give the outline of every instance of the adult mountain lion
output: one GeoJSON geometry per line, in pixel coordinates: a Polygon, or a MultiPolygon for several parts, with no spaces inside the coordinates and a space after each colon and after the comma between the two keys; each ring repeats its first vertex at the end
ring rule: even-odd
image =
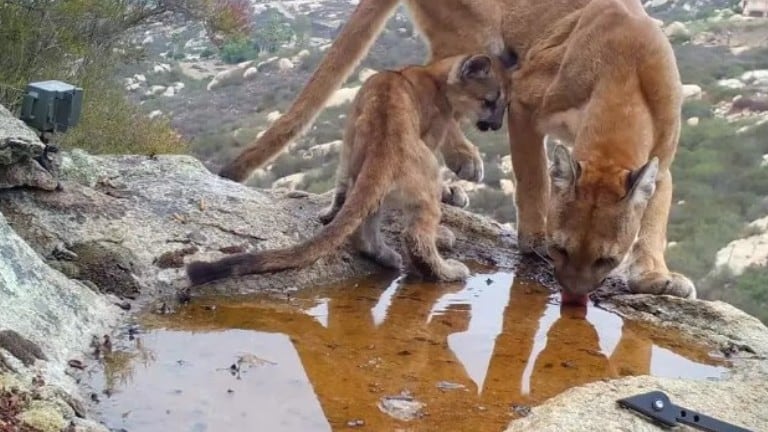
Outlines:
{"type": "Polygon", "coordinates": [[[193,262],[187,267],[188,276],[194,285],[229,276],[268,272],[307,266],[323,256],[333,253],[352,234],[358,250],[383,266],[399,269],[402,263],[400,255],[384,243],[379,232],[380,209],[382,202],[397,202],[403,209],[407,220],[402,239],[412,265],[425,278],[446,281],[462,280],[469,276],[469,269],[459,261],[442,259],[437,249],[438,240],[450,247],[455,237],[448,229],[440,226],[440,201],[443,194],[438,161],[434,153],[442,144],[449,124],[457,118],[470,116],[480,130],[501,129],[507,104],[504,88],[504,66],[487,55],[480,54],[449,57],[425,66],[412,66],[396,71],[383,71],[372,76],[363,84],[349,111],[337,177],[336,193],[331,206],[323,218],[326,225],[316,236],[302,244],[287,248],[234,255],[215,262],[193,262]]]}
{"type": "MultiPolygon", "coordinates": [[[[663,33],[636,0],[403,0],[430,49],[431,61],[462,53],[486,50],[497,55],[517,56],[520,65],[511,73],[514,86],[508,109],[508,128],[516,191],[518,241],[522,252],[551,256],[566,301],[582,302],[622,262],[632,292],[695,297],[695,287],[688,278],[668,270],[664,256],[667,223],[672,193],[670,167],[676,151],[680,132],[681,84],[673,51],[663,33]],[[558,147],[550,173],[543,138],[547,134],[558,138],[574,150],[558,147]]],[[[220,172],[223,177],[243,181],[253,169],[270,159],[308,127],[332,92],[348,78],[398,4],[398,0],[362,0],[293,105],[265,134],[220,172]]],[[[467,179],[482,177],[482,164],[476,150],[453,122],[442,150],[447,166],[467,179]]]]}

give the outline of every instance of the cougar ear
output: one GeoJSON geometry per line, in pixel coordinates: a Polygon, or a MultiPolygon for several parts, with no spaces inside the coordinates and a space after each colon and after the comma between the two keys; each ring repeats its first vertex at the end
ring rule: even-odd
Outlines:
{"type": "Polygon", "coordinates": [[[559,189],[565,189],[574,187],[581,171],[580,166],[572,157],[570,150],[563,144],[557,143],[553,149],[553,159],[550,171],[550,177],[553,185],[559,189]]]}
{"type": "Polygon", "coordinates": [[[464,60],[459,69],[460,77],[461,80],[479,79],[483,79],[488,77],[490,73],[492,65],[492,59],[488,56],[483,54],[479,54],[468,57],[464,60]]]}
{"type": "Polygon", "coordinates": [[[652,159],[640,168],[631,172],[627,178],[627,186],[628,192],[626,198],[632,205],[640,205],[648,202],[655,192],[657,175],[658,175],[658,166],[659,162],[657,157],[653,157],[652,159]]]}

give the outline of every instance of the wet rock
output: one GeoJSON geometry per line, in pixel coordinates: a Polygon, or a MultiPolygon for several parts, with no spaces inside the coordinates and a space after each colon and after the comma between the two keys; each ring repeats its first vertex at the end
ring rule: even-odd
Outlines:
{"type": "Polygon", "coordinates": [[[414,399],[411,395],[406,392],[400,393],[402,394],[391,396],[385,396],[381,398],[378,404],[378,408],[384,413],[392,417],[402,421],[409,421],[423,417],[423,410],[425,404],[414,399]]]}

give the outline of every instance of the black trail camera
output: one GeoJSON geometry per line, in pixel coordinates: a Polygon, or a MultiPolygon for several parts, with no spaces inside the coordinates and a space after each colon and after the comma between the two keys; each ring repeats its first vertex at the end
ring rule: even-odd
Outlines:
{"type": "Polygon", "coordinates": [[[21,108],[21,113],[19,118],[29,126],[43,133],[64,132],[78,123],[82,107],[83,89],[55,80],[49,80],[31,83],[27,85],[21,108]]]}

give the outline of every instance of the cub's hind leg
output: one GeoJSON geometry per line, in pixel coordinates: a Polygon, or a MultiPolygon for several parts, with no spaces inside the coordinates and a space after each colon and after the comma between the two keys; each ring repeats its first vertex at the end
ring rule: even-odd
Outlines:
{"type": "Polygon", "coordinates": [[[441,214],[440,207],[440,195],[441,185],[437,160],[427,147],[422,145],[423,150],[410,161],[417,168],[404,171],[411,174],[401,177],[398,182],[401,189],[404,202],[405,227],[402,238],[404,244],[404,248],[408,253],[411,263],[425,279],[434,279],[442,281],[458,281],[466,279],[470,273],[468,268],[462,263],[455,260],[442,258],[437,248],[439,226],[441,214]]]}
{"type": "Polygon", "coordinates": [[[383,211],[379,209],[367,218],[356,232],[354,238],[355,246],[361,254],[383,266],[394,269],[400,269],[402,266],[402,259],[399,253],[386,244],[381,235],[380,228],[380,223],[383,211]]]}
{"type": "Polygon", "coordinates": [[[326,225],[332,221],[343,205],[345,201],[348,188],[348,184],[349,180],[345,179],[341,180],[338,180],[335,189],[332,201],[329,207],[322,211],[318,217],[320,221],[323,225],[326,225]]]}

